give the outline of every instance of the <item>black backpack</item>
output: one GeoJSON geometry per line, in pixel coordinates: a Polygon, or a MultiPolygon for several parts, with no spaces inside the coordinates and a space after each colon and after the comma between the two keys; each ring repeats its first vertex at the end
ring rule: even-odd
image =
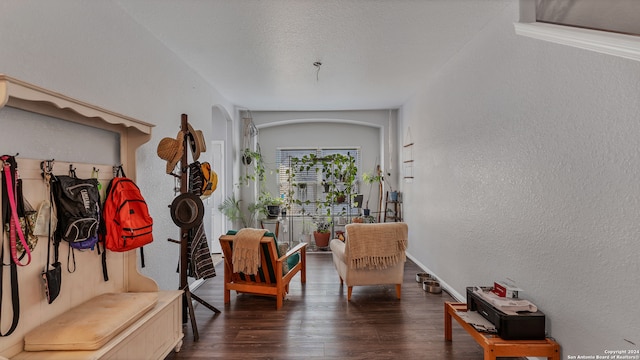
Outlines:
{"type": "Polygon", "coordinates": [[[94,249],[99,240],[98,233],[100,218],[100,196],[98,188],[98,180],[94,178],[86,179],[80,179],[74,176],[58,176],[51,177],[51,189],[57,212],[58,222],[56,231],[54,235],[54,244],[58,245],[61,240],[68,241],[71,253],[74,249],[94,249]]]}

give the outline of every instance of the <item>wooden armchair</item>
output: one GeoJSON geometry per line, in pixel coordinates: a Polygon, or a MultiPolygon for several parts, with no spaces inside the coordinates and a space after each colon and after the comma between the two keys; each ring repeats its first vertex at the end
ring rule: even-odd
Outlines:
{"type": "Polygon", "coordinates": [[[238,293],[248,293],[276,297],[276,310],[281,308],[285,297],[288,292],[291,279],[300,271],[302,284],[306,283],[306,243],[302,243],[289,250],[279,257],[277,242],[273,234],[267,233],[260,239],[260,258],[261,264],[256,275],[248,275],[241,272],[233,272],[233,246],[235,235],[231,234],[224,235],[219,238],[224,258],[224,304],[230,303],[230,291],[234,290],[238,293]],[[290,261],[295,258],[295,254],[299,254],[299,261],[290,261]]]}

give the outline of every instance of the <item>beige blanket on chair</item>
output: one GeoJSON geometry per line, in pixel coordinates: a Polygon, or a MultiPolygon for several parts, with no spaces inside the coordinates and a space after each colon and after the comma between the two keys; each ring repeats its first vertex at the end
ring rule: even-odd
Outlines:
{"type": "Polygon", "coordinates": [[[405,251],[407,247],[408,229],[405,223],[381,223],[377,224],[359,224],[347,225],[348,238],[346,244],[349,256],[351,260],[349,266],[353,269],[384,269],[396,265],[399,261],[406,262],[406,256],[405,251]]]}
{"type": "Polygon", "coordinates": [[[242,228],[236,234],[233,243],[233,253],[232,257],[233,271],[236,272],[241,272],[250,275],[256,274],[260,265],[260,241],[267,230],[263,229],[242,228]]]}

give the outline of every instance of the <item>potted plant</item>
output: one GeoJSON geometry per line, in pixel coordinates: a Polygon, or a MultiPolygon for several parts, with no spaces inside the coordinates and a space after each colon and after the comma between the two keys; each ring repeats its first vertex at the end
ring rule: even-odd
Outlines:
{"type": "Polygon", "coordinates": [[[241,200],[236,200],[235,195],[233,193],[228,197],[218,206],[218,210],[230,220],[236,226],[238,220],[243,228],[249,227],[254,221],[255,212],[254,209],[254,204],[249,204],[247,208],[249,214],[249,218],[247,218],[241,208],[240,204],[241,200]]]}
{"type": "Polygon", "coordinates": [[[282,205],[283,201],[279,198],[272,196],[268,191],[262,191],[258,198],[257,206],[259,212],[265,215],[269,218],[275,218],[279,216],[280,210],[280,206],[282,205]]]}
{"type": "Polygon", "coordinates": [[[242,163],[245,165],[250,165],[252,162],[253,157],[253,153],[249,148],[245,148],[242,153],[242,163]]]}
{"type": "Polygon", "coordinates": [[[398,201],[398,192],[393,190],[393,188],[390,183],[388,179],[389,177],[390,179],[391,175],[390,173],[386,173],[387,177],[383,177],[384,182],[386,183],[389,188],[389,200],[392,201],[398,201]]]}
{"type": "Polygon", "coordinates": [[[378,170],[377,175],[375,175],[365,172],[362,176],[364,182],[369,184],[369,188],[366,201],[364,205],[363,210],[364,216],[369,216],[370,214],[369,202],[372,190],[372,187],[374,183],[379,183],[382,181],[382,177],[379,171],[378,170]]]}
{"type": "Polygon", "coordinates": [[[331,223],[323,218],[320,218],[315,221],[316,229],[314,232],[314,236],[315,242],[317,247],[322,248],[326,248],[329,244],[331,233],[330,231],[331,223]]]}
{"type": "Polygon", "coordinates": [[[312,234],[315,229],[315,225],[312,221],[306,220],[303,216],[303,219],[301,225],[301,237],[300,241],[309,244],[309,248],[313,246],[313,243],[311,242],[312,234]]]}

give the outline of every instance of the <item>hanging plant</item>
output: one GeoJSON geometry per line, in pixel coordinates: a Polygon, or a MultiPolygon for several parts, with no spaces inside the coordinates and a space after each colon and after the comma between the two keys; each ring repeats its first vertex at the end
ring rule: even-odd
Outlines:
{"type": "Polygon", "coordinates": [[[263,159],[262,154],[258,151],[252,151],[248,148],[244,149],[242,157],[243,164],[247,167],[253,170],[252,172],[247,171],[245,175],[241,177],[240,181],[247,184],[251,181],[258,181],[263,182],[266,171],[266,168],[263,159]],[[253,166],[250,167],[248,166],[253,163],[253,166]]]}
{"type": "Polygon", "coordinates": [[[250,149],[246,148],[247,149],[244,149],[242,156],[242,163],[245,165],[250,165],[252,161],[252,152],[250,149]]]}

